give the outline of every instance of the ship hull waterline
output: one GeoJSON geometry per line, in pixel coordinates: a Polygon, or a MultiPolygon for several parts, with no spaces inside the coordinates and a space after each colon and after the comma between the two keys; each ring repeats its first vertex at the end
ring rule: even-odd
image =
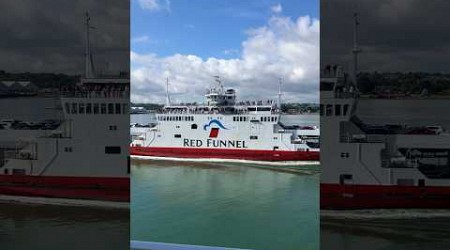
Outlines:
{"type": "Polygon", "coordinates": [[[266,150],[235,149],[222,149],[200,148],[190,148],[168,147],[146,147],[132,146],[130,149],[130,155],[143,156],[168,157],[183,158],[207,158],[232,159],[262,161],[319,161],[319,151],[288,151],[266,150]]]}
{"type": "Polygon", "coordinates": [[[61,198],[108,201],[121,202],[130,202],[130,179],[127,177],[77,177],[55,176],[37,176],[15,175],[0,175],[0,194],[4,195],[36,197],[61,198]]]}
{"type": "Polygon", "coordinates": [[[446,209],[450,208],[450,187],[446,186],[410,186],[388,185],[356,185],[328,184],[320,184],[320,205],[321,209],[341,210],[348,209],[428,209],[446,209]]]}

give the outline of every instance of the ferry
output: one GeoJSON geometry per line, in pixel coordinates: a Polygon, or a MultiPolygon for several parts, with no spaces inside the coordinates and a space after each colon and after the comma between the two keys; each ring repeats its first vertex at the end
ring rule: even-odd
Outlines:
{"type": "MultiPolygon", "coordinates": [[[[320,107],[321,129],[321,152],[326,156],[321,158],[321,166],[320,203],[322,209],[362,209],[385,208],[450,208],[450,134],[447,129],[440,125],[432,124],[419,127],[413,127],[406,124],[369,124],[361,120],[357,115],[359,97],[356,78],[358,48],[355,41],[353,50],[354,54],[354,69],[352,76],[346,75],[340,66],[329,67],[321,73],[321,102],[320,107]]],[[[357,21],[355,15],[355,35],[357,21]]]]}
{"type": "MultiPolygon", "coordinates": [[[[6,195],[60,198],[99,200],[126,202],[130,201],[129,156],[128,148],[129,140],[129,77],[125,74],[114,77],[95,77],[94,75],[89,46],[89,35],[87,35],[86,71],[84,76],[76,86],[60,89],[59,97],[55,99],[54,110],[57,118],[43,121],[19,121],[9,117],[2,119],[0,130],[0,195],[6,195]]],[[[86,24],[89,31],[89,16],[86,24]]]]}
{"type": "Polygon", "coordinates": [[[214,85],[209,88],[205,96],[207,102],[202,105],[171,105],[169,95],[167,101],[161,112],[156,113],[156,125],[149,128],[135,128],[131,130],[134,137],[130,146],[131,155],[144,156],[188,158],[208,158],[231,159],[262,161],[319,161],[319,128],[315,126],[295,126],[283,124],[281,111],[274,101],[236,101],[236,89],[225,89],[220,78],[216,76],[214,85]]]}

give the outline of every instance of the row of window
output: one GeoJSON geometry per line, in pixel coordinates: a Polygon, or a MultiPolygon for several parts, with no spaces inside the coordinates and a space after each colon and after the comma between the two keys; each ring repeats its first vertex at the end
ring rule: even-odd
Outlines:
{"type": "MultiPolygon", "coordinates": [[[[105,154],[120,154],[121,152],[121,147],[119,146],[106,146],[105,149],[105,154]]],[[[73,151],[72,147],[64,147],[64,152],[73,152],[73,151]]]]}
{"type": "Polygon", "coordinates": [[[349,104],[343,104],[345,105],[337,104],[334,105],[330,104],[320,104],[320,116],[342,116],[346,116],[348,112],[349,104]]]}
{"type": "Polygon", "coordinates": [[[277,117],[271,116],[267,117],[260,117],[261,122],[275,122],[277,121],[277,117]]]}
{"type": "MultiPolygon", "coordinates": [[[[260,121],[263,122],[277,122],[278,117],[273,116],[269,116],[267,117],[260,117],[260,121]]],[[[245,122],[249,120],[249,117],[245,116],[234,116],[233,119],[234,122],[245,122]]]]}
{"type": "Polygon", "coordinates": [[[234,122],[244,122],[248,121],[249,117],[245,116],[234,116],[233,119],[234,122]]]}
{"type": "Polygon", "coordinates": [[[65,103],[65,112],[69,114],[128,114],[129,110],[128,111],[129,108],[128,103],[65,103]]]}
{"type": "Polygon", "coordinates": [[[192,116],[158,116],[157,119],[159,121],[194,121],[194,117],[192,116]]]}

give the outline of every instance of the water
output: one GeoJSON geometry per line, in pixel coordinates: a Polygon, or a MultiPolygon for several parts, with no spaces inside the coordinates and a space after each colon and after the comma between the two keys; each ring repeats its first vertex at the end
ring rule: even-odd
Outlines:
{"type": "Polygon", "coordinates": [[[405,100],[384,100],[371,99],[367,100],[359,100],[357,114],[363,121],[370,123],[381,124],[399,123],[414,126],[441,125],[450,129],[450,116],[444,114],[448,114],[448,105],[450,104],[450,100],[433,100],[427,99],[405,100]]]}
{"type": "MultiPolygon", "coordinates": [[[[298,166],[243,163],[139,160],[134,159],[132,166],[131,240],[164,242],[255,249],[319,249],[319,221],[318,198],[319,178],[318,165],[306,165],[298,166]]],[[[285,116],[283,122],[287,124],[319,125],[318,115],[302,115],[300,116],[285,116]]],[[[151,121],[153,115],[131,115],[131,122],[146,123],[151,121]]]]}
{"type": "Polygon", "coordinates": [[[427,218],[401,219],[394,219],[390,218],[386,219],[381,218],[367,219],[347,219],[343,220],[333,219],[325,219],[321,218],[321,249],[352,250],[362,249],[371,250],[385,250],[389,249],[410,250],[435,250],[439,250],[450,249],[450,226],[450,218],[427,218]]]}
{"type": "Polygon", "coordinates": [[[2,250],[31,249],[53,250],[66,249],[92,249],[119,250],[128,249],[129,245],[129,209],[124,209],[81,207],[73,207],[39,204],[40,205],[0,202],[0,245],[2,250]]]}
{"type": "MultiPolygon", "coordinates": [[[[318,204],[318,174],[308,174],[278,171],[246,164],[184,162],[162,161],[138,161],[134,160],[132,170],[131,239],[136,240],[152,241],[256,249],[317,249],[319,237],[318,204]]],[[[318,166],[302,166],[309,173],[318,166]]]]}
{"type": "Polygon", "coordinates": [[[62,114],[61,111],[55,108],[61,104],[55,98],[43,97],[27,97],[23,98],[0,98],[0,119],[14,119],[28,121],[39,121],[49,119],[60,119],[62,114]]]}

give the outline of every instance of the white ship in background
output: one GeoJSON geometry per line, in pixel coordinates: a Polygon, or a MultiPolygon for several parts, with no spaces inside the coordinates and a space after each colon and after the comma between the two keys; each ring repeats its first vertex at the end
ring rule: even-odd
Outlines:
{"type": "MultiPolygon", "coordinates": [[[[406,124],[367,124],[360,120],[356,115],[358,104],[357,84],[353,84],[343,72],[341,67],[329,67],[322,73],[321,84],[321,152],[325,157],[321,157],[321,208],[326,209],[392,208],[450,208],[450,135],[440,126],[435,125],[418,127],[411,127],[406,124]]],[[[358,48],[356,44],[356,31],[357,23],[355,14],[354,72],[351,78],[356,82],[358,48]]]]}
{"type": "Polygon", "coordinates": [[[131,155],[190,158],[211,158],[271,161],[293,161],[312,160],[317,161],[319,157],[319,129],[314,126],[287,126],[280,121],[281,111],[273,101],[243,102],[236,102],[236,91],[232,89],[224,89],[219,77],[216,77],[216,84],[206,92],[206,105],[172,105],[168,102],[161,112],[156,114],[157,124],[150,128],[132,128],[133,133],[137,134],[131,144],[131,155]]]}
{"type": "Polygon", "coordinates": [[[0,194],[26,196],[54,197],[120,201],[129,201],[129,154],[128,149],[129,135],[129,78],[126,74],[119,77],[93,77],[92,59],[89,46],[89,18],[87,15],[86,76],[74,87],[66,87],[60,91],[61,95],[54,106],[59,118],[50,120],[26,122],[15,120],[12,116],[1,120],[0,133],[0,194]]]}

